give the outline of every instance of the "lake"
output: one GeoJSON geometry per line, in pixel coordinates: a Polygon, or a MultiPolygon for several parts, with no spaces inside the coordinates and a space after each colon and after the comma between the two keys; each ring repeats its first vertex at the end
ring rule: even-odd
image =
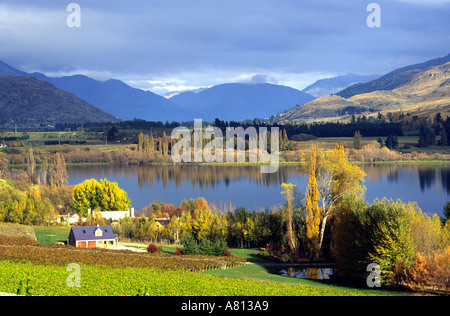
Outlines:
{"type": "MultiPolygon", "coordinates": [[[[155,200],[179,205],[183,199],[203,197],[209,202],[213,202],[220,206],[226,205],[241,206],[252,209],[270,208],[284,203],[281,187],[281,183],[295,183],[302,194],[306,191],[307,183],[307,175],[300,173],[295,166],[280,166],[278,172],[273,174],[261,174],[259,166],[182,165],[152,166],[84,166],[68,167],[69,185],[77,184],[92,178],[99,180],[105,178],[118,183],[120,187],[127,192],[134,208],[138,211],[155,200]]],[[[395,200],[400,199],[404,202],[416,201],[424,212],[442,214],[442,208],[449,199],[450,191],[450,165],[361,165],[367,175],[365,183],[366,189],[366,201],[371,202],[377,198],[387,197],[395,200]]]]}

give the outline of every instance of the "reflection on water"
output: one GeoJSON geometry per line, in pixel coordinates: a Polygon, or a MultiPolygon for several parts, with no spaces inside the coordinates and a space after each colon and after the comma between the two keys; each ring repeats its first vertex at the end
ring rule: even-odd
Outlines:
{"type": "Polygon", "coordinates": [[[214,188],[217,183],[223,182],[227,186],[238,180],[244,179],[257,186],[279,186],[288,180],[290,174],[298,172],[296,166],[291,166],[283,168],[276,173],[270,174],[261,174],[260,167],[254,166],[238,166],[234,167],[226,166],[185,165],[180,166],[150,166],[143,168],[138,166],[134,168],[130,167],[137,176],[140,188],[147,186],[153,186],[156,181],[160,181],[165,188],[169,182],[174,182],[176,187],[181,187],[183,183],[190,183],[193,187],[208,188],[214,188]]]}
{"type": "MultiPolygon", "coordinates": [[[[154,201],[164,201],[179,205],[184,198],[196,198],[201,196],[218,204],[230,202],[234,205],[254,209],[261,207],[268,208],[284,203],[280,187],[282,183],[295,183],[298,187],[300,192],[305,192],[307,185],[307,176],[300,173],[296,166],[280,166],[278,172],[271,174],[261,174],[259,166],[225,166],[217,165],[213,166],[197,165],[167,165],[163,166],[107,166],[69,167],[69,184],[76,184],[91,178],[100,179],[105,178],[118,182],[121,187],[127,191],[135,208],[140,209],[154,201]]],[[[423,211],[442,215],[442,209],[450,194],[450,166],[396,165],[362,165],[361,167],[367,174],[366,180],[364,184],[367,188],[366,193],[366,201],[371,202],[377,198],[387,197],[395,200],[400,199],[405,202],[416,200],[423,211]]]]}
{"type": "Polygon", "coordinates": [[[320,268],[312,267],[304,268],[292,267],[288,267],[280,271],[279,273],[281,276],[288,277],[317,280],[328,280],[335,270],[332,268],[320,268]]]}
{"type": "Polygon", "coordinates": [[[450,166],[434,166],[412,165],[392,165],[389,164],[385,165],[362,165],[361,167],[366,173],[369,180],[374,182],[381,181],[384,176],[387,181],[394,184],[399,182],[399,177],[403,181],[407,178],[413,180],[414,183],[418,183],[422,192],[424,192],[428,189],[438,186],[442,187],[449,195],[450,193],[450,166]]]}

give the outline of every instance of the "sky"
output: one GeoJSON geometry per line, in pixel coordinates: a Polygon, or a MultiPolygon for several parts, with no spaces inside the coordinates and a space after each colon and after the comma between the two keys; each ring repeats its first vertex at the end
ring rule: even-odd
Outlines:
{"type": "Polygon", "coordinates": [[[231,82],[266,82],[290,86],[300,90],[320,79],[351,73],[362,74],[383,74],[400,67],[444,56],[450,53],[450,0],[205,0],[12,0],[0,0],[0,59],[14,67],[27,72],[36,71],[52,76],[83,74],[99,80],[120,79],[132,86],[162,94],[166,92],[188,90],[231,82]],[[369,27],[366,20],[373,12],[366,11],[370,3],[379,4],[381,27],[369,27]],[[69,27],[67,20],[72,13],[66,10],[70,3],[79,4],[80,27],[69,27]]]}

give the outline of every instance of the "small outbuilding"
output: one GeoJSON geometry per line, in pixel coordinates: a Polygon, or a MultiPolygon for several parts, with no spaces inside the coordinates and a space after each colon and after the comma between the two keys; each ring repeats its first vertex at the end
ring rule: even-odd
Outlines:
{"type": "Polygon", "coordinates": [[[110,225],[102,226],[96,225],[98,226],[92,226],[72,227],[69,236],[68,241],[68,245],[80,248],[109,248],[117,246],[116,238],[110,225]]]}

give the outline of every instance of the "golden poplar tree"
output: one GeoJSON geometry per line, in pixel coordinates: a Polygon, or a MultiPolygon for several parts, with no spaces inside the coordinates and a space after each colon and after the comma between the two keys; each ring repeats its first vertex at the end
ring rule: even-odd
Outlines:
{"type": "Polygon", "coordinates": [[[154,150],[154,140],[153,135],[150,135],[148,143],[149,148],[149,152],[154,150]]]}
{"type": "Polygon", "coordinates": [[[144,136],[142,132],[141,132],[138,137],[138,145],[137,147],[138,151],[145,149],[144,148],[144,136]]]}
{"type": "Polygon", "coordinates": [[[305,208],[306,212],[306,231],[308,246],[308,250],[311,258],[317,258],[317,246],[319,238],[320,229],[320,225],[322,221],[322,214],[318,204],[320,197],[317,182],[316,174],[318,155],[318,148],[315,144],[311,149],[311,153],[309,166],[308,173],[308,186],[306,194],[306,204],[305,208]]]}

